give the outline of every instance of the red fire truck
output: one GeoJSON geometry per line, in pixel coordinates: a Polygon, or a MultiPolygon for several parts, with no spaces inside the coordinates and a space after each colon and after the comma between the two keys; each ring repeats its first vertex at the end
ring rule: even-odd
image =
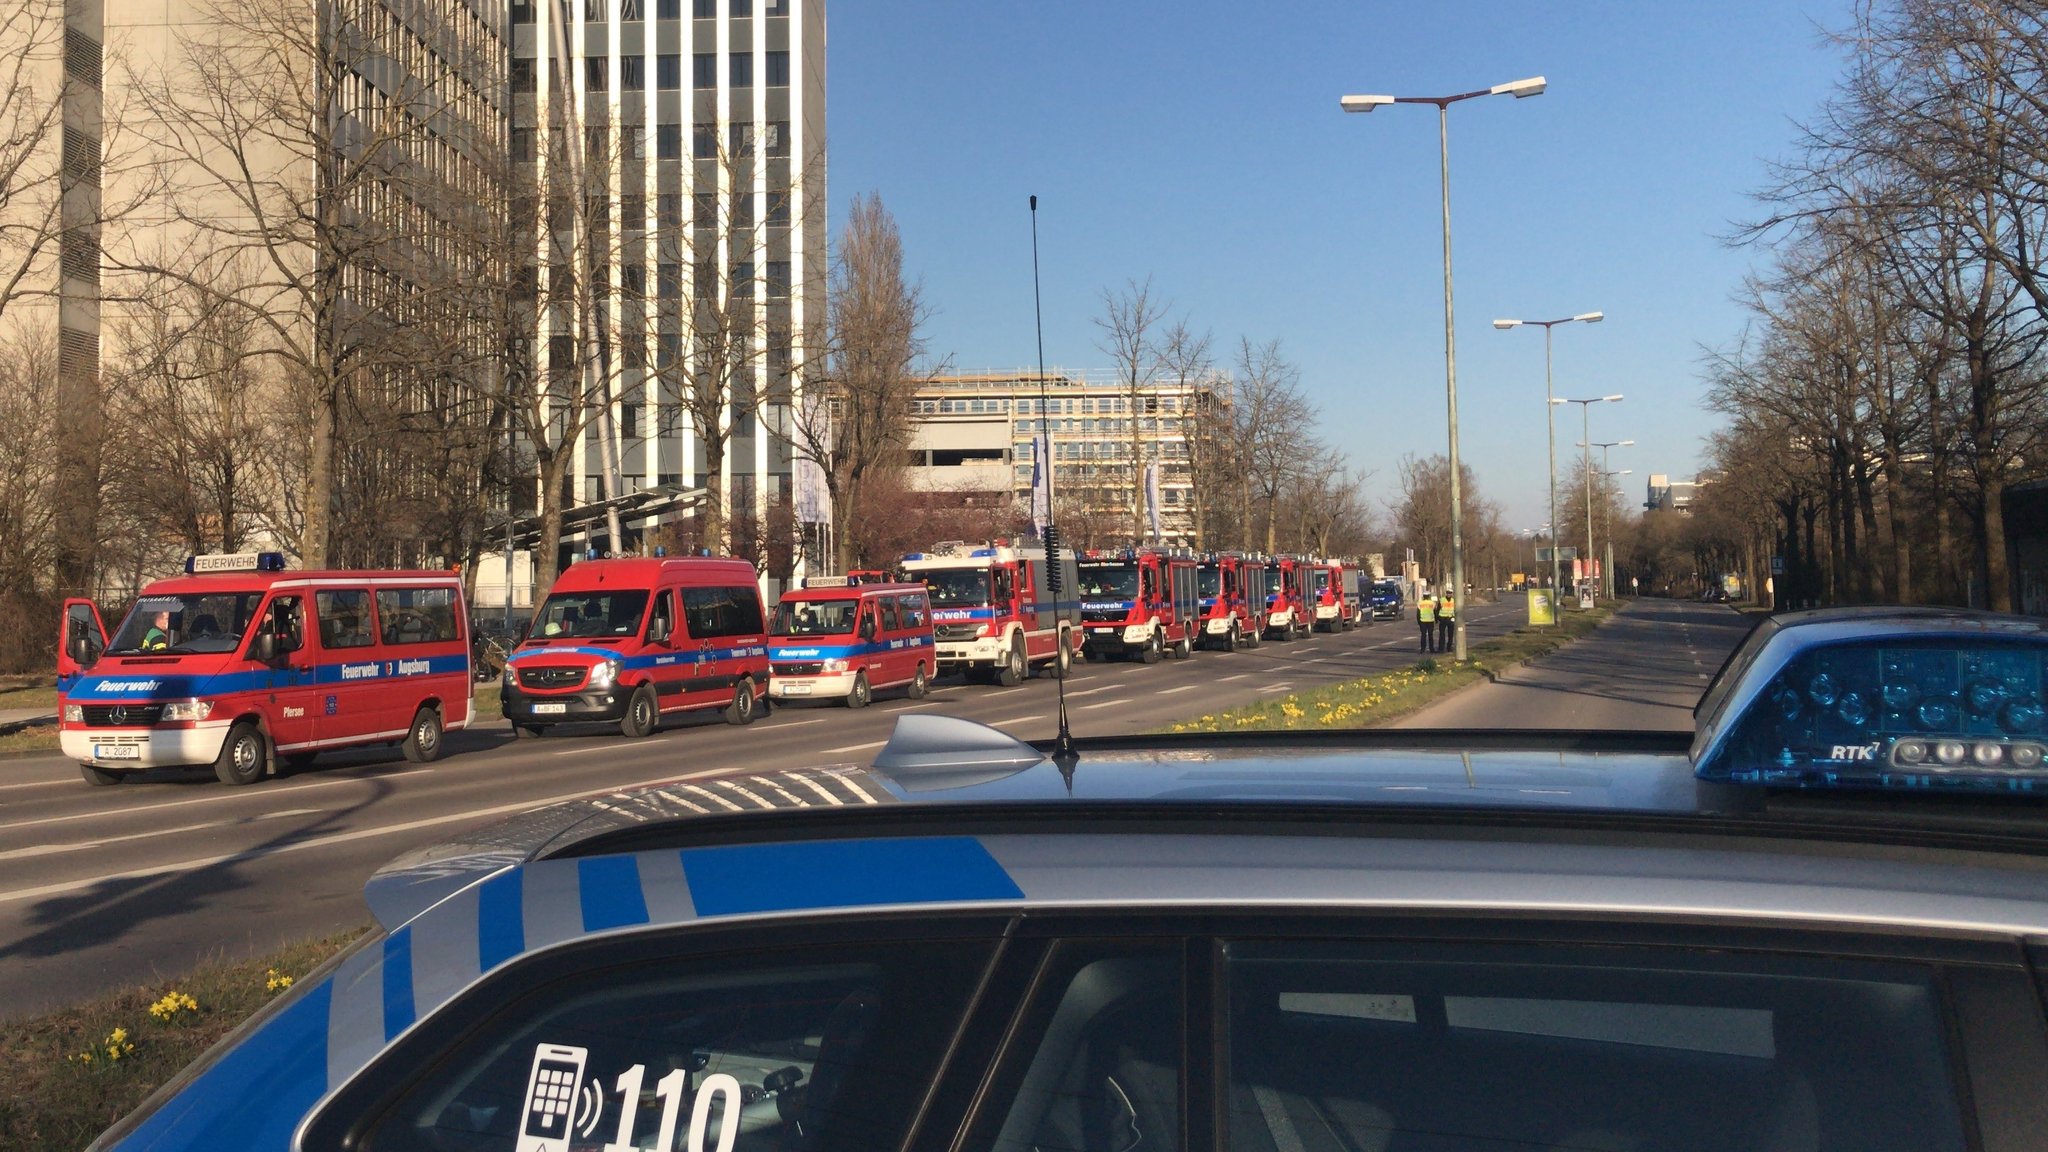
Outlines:
{"type": "Polygon", "coordinates": [[[1165,653],[1184,658],[1192,653],[1203,626],[1198,567],[1193,555],[1185,550],[1131,549],[1116,553],[1091,552],[1078,561],[1081,616],[1086,656],[1091,660],[1134,656],[1146,663],[1156,663],[1165,653]]]}
{"type": "Polygon", "coordinates": [[[1314,630],[1328,632],[1352,630],[1365,620],[1359,588],[1359,576],[1355,566],[1343,560],[1325,560],[1312,568],[1312,592],[1314,599],[1314,630]]]}
{"type": "Polygon", "coordinates": [[[1075,579],[1072,554],[1060,553],[1064,593],[1053,589],[1044,547],[997,540],[978,545],[955,541],[905,556],[900,564],[904,580],[928,585],[936,640],[936,661],[940,673],[963,672],[971,682],[1015,686],[1038,667],[1057,677],[1066,674],[1076,649],[1079,617],[1071,597],[1075,579]]]}
{"type": "Polygon", "coordinates": [[[1260,605],[1264,602],[1266,569],[1263,561],[1236,552],[1207,555],[1198,566],[1198,591],[1203,622],[1198,643],[1226,651],[1242,646],[1257,646],[1262,634],[1260,605]]]}
{"type": "Polygon", "coordinates": [[[1269,562],[1270,577],[1266,605],[1265,630],[1268,638],[1285,641],[1308,635],[1313,622],[1313,597],[1310,580],[1315,566],[1303,556],[1281,556],[1269,562]]]}

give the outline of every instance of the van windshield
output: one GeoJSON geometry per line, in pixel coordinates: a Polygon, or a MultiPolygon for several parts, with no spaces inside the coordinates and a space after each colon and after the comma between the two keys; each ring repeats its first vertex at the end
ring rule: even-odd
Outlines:
{"type": "Polygon", "coordinates": [[[922,571],[913,575],[923,578],[930,590],[932,603],[937,606],[959,606],[980,607],[989,605],[989,585],[986,569],[946,569],[922,571]]]}
{"type": "Polygon", "coordinates": [[[609,592],[557,592],[550,595],[536,615],[528,639],[591,639],[603,641],[619,641],[637,636],[650,593],[643,589],[623,589],[609,592]]]}
{"type": "Polygon", "coordinates": [[[858,614],[858,601],[850,600],[785,602],[778,605],[771,628],[771,635],[782,636],[846,635],[853,632],[858,614]]]}
{"type": "Polygon", "coordinates": [[[110,654],[160,653],[174,655],[234,652],[238,649],[264,595],[264,592],[217,592],[143,596],[136,601],[106,650],[110,654]]]}

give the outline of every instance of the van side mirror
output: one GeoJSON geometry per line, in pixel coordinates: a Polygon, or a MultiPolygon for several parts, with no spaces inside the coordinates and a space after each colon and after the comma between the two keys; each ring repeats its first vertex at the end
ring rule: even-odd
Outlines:
{"type": "Polygon", "coordinates": [[[864,616],[860,624],[859,635],[864,640],[873,640],[877,634],[876,622],[872,616],[864,616]]]}
{"type": "Polygon", "coordinates": [[[91,608],[74,604],[66,614],[66,655],[83,669],[95,664],[102,652],[103,643],[97,622],[91,614],[91,608]]]}
{"type": "Polygon", "coordinates": [[[279,638],[275,633],[267,630],[255,636],[249,650],[249,658],[253,661],[266,664],[274,663],[279,653],[279,638]]]}
{"type": "Polygon", "coordinates": [[[668,644],[671,639],[672,631],[668,620],[657,619],[650,625],[648,641],[652,643],[668,644]]]}
{"type": "Polygon", "coordinates": [[[89,635],[83,634],[74,628],[68,639],[68,653],[72,661],[82,668],[88,668],[96,662],[97,654],[94,650],[92,639],[89,635]]]}

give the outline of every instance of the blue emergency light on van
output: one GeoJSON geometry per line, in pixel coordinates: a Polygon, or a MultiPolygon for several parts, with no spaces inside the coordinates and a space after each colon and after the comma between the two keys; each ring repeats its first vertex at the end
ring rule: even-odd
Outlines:
{"type": "Polygon", "coordinates": [[[1990,791],[2048,795],[2048,623],[2019,617],[1940,610],[1898,609],[1807,621],[1796,613],[1770,621],[1740,647],[1703,700],[1694,751],[1695,773],[1700,779],[1789,788],[1990,791]]]}

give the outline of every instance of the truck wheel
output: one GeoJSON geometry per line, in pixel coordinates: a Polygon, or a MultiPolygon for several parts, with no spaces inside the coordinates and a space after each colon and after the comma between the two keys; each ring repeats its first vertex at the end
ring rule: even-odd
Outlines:
{"type": "Polygon", "coordinates": [[[997,682],[1004,687],[1014,687],[1021,683],[1029,674],[1029,666],[1021,637],[1013,637],[1008,656],[997,677],[997,682]]]}
{"type": "Polygon", "coordinates": [[[929,680],[924,664],[920,663],[917,667],[916,674],[907,691],[907,697],[914,700],[925,698],[929,691],[929,680]]]}
{"type": "Polygon", "coordinates": [[[628,704],[626,712],[620,723],[621,734],[630,738],[640,738],[652,734],[658,727],[660,719],[658,700],[652,686],[642,684],[635,692],[628,704]]]}
{"type": "Polygon", "coordinates": [[[756,702],[752,679],[742,678],[737,685],[733,700],[725,711],[725,717],[728,723],[737,726],[744,726],[750,724],[754,718],[756,702]]]}
{"type": "Polygon", "coordinates": [[[857,709],[863,708],[871,701],[871,689],[864,672],[859,672],[845,699],[846,708],[857,709]]]}
{"type": "Polygon", "coordinates": [[[1150,634],[1140,656],[1141,662],[1145,664],[1157,664],[1163,656],[1163,643],[1159,632],[1155,627],[1150,634]]]}
{"type": "Polygon", "coordinates": [[[1191,658],[1194,652],[1195,647],[1192,635],[1184,635],[1182,639],[1177,643],[1175,652],[1176,658],[1184,660],[1191,658]]]}
{"type": "Polygon", "coordinates": [[[242,787],[261,780],[267,766],[268,750],[261,732],[251,723],[243,721],[232,727],[214,764],[216,776],[223,784],[242,787]]]}
{"type": "Polygon", "coordinates": [[[401,750],[406,759],[418,763],[431,762],[440,756],[443,745],[443,727],[440,713],[432,707],[423,706],[417,710],[407,734],[401,745],[401,750]]]}
{"type": "Polygon", "coordinates": [[[102,770],[90,765],[81,764],[80,769],[83,779],[89,784],[97,786],[112,786],[120,783],[120,774],[102,770]]]}
{"type": "Polygon", "coordinates": [[[1057,639],[1055,656],[1040,669],[1045,676],[1055,679],[1065,679],[1071,672],[1073,657],[1067,636],[1063,634],[1057,639]]]}
{"type": "Polygon", "coordinates": [[[1246,649],[1254,649],[1259,647],[1263,639],[1262,630],[1255,627],[1248,632],[1240,633],[1239,639],[1246,649]]]}

